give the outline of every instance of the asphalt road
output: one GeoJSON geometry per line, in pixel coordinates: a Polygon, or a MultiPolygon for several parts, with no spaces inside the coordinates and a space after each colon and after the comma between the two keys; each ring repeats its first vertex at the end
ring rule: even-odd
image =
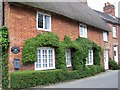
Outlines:
{"type": "MultiPolygon", "coordinates": [[[[54,85],[46,86],[41,88],[118,88],[118,70],[113,70],[115,71],[111,70],[108,70],[110,71],[107,71],[103,73],[98,74],[98,75],[86,78],[80,79],[81,80],[76,80],[69,82],[65,82],[54,85]]],[[[39,88],[38,86],[37,88],[39,88]]]]}

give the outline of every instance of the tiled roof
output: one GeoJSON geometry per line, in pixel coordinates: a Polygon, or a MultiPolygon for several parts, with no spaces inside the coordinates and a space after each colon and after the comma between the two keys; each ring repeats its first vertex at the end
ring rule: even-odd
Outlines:
{"type": "Polygon", "coordinates": [[[120,24],[120,19],[117,17],[113,16],[109,14],[108,14],[98,11],[94,10],[100,15],[100,17],[104,19],[105,21],[110,22],[114,24],[120,24]]]}

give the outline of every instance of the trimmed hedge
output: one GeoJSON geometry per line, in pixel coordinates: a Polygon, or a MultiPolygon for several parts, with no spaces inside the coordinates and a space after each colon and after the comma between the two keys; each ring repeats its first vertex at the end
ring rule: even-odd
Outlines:
{"type": "Polygon", "coordinates": [[[11,73],[10,78],[11,78],[10,83],[11,81],[11,88],[25,88],[34,87],[40,85],[48,85],[53,83],[65,81],[75,79],[79,79],[85,77],[91,76],[101,72],[105,70],[100,66],[96,66],[95,65],[91,66],[86,66],[85,70],[80,71],[82,70],[65,71],[60,69],[55,70],[39,71],[19,71],[11,73]]]}

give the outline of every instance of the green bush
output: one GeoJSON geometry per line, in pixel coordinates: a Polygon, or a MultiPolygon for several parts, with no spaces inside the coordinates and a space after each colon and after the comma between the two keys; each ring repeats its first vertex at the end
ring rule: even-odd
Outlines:
{"type": "Polygon", "coordinates": [[[120,65],[115,62],[114,60],[110,60],[109,63],[109,68],[113,70],[117,70],[120,69],[120,65]]]}
{"type": "Polygon", "coordinates": [[[118,69],[120,69],[120,64],[118,64],[118,69]]]}
{"type": "Polygon", "coordinates": [[[11,73],[10,78],[11,78],[10,80],[11,88],[25,88],[34,87],[40,85],[48,85],[53,83],[65,81],[75,79],[79,79],[85,77],[91,76],[101,72],[104,71],[102,67],[100,66],[96,66],[92,65],[94,66],[86,66],[85,70],[81,71],[82,70],[65,71],[60,69],[55,70],[39,71],[18,71],[11,73]]]}

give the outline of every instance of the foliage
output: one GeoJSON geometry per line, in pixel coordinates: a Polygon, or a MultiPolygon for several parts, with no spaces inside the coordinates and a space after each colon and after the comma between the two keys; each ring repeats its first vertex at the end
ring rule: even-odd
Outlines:
{"type": "Polygon", "coordinates": [[[94,65],[100,65],[101,64],[100,59],[101,61],[100,55],[104,55],[100,53],[102,53],[102,48],[95,43],[93,43],[93,50],[94,54],[93,52],[94,61],[94,65]]]}
{"type": "Polygon", "coordinates": [[[65,48],[63,43],[61,41],[61,46],[60,44],[59,48],[56,48],[56,64],[55,62],[56,66],[56,69],[61,69],[65,70],[66,68],[66,63],[65,52],[65,48]]]}
{"type": "Polygon", "coordinates": [[[117,70],[120,69],[120,65],[115,62],[114,60],[110,59],[109,64],[109,68],[113,70],[117,70]]]}
{"type": "Polygon", "coordinates": [[[72,58],[73,56],[73,69],[77,70],[81,68],[81,70],[85,67],[86,61],[87,56],[88,58],[88,51],[91,49],[93,49],[94,54],[93,52],[94,56],[93,54],[94,58],[94,61],[93,59],[94,65],[100,65],[100,57],[101,47],[99,46],[95,43],[85,38],[81,38],[79,37],[75,40],[77,41],[73,43],[77,44],[74,46],[79,45],[76,47],[79,47],[75,50],[74,51],[72,58]]]}
{"type": "Polygon", "coordinates": [[[1,28],[0,29],[0,48],[2,45],[2,49],[0,53],[0,56],[2,56],[1,61],[2,61],[1,65],[2,63],[1,67],[2,66],[1,70],[2,68],[2,88],[7,88],[9,83],[8,76],[8,64],[6,51],[7,51],[9,43],[8,34],[8,28],[7,27],[3,27],[1,28]]]}
{"type": "Polygon", "coordinates": [[[41,34],[40,34],[36,37],[35,38],[31,38],[28,40],[26,42],[23,48],[22,56],[22,60],[23,64],[32,63],[36,62],[37,60],[37,48],[39,47],[46,46],[47,48],[47,46],[56,48],[59,47],[60,42],[58,36],[56,34],[49,32],[41,34]]]}
{"type": "Polygon", "coordinates": [[[23,48],[22,58],[23,64],[27,64],[36,62],[37,60],[37,49],[38,47],[47,46],[55,48],[56,58],[56,68],[59,69],[64,69],[65,71],[66,67],[65,52],[67,48],[70,48],[72,52],[72,68],[75,70],[77,70],[81,68],[81,70],[85,67],[86,61],[87,56],[88,58],[88,50],[93,49],[94,53],[94,64],[96,65],[100,65],[100,55],[101,49],[98,45],[91,41],[85,38],[81,38],[79,37],[74,41],[73,42],[69,36],[65,36],[64,39],[64,41],[60,41],[57,35],[51,32],[45,32],[47,33],[40,34],[36,37],[35,38],[31,38],[28,40],[26,42],[23,48]]]}
{"type": "Polygon", "coordinates": [[[85,77],[91,76],[101,72],[104,71],[102,67],[100,66],[89,66],[91,67],[86,67],[86,69],[85,70],[80,72],[79,70],[68,71],[64,71],[60,69],[55,70],[39,71],[19,71],[11,73],[10,77],[11,79],[11,88],[23,88],[34,87],[40,85],[48,85],[53,83],[65,81],[75,79],[79,79],[85,77]]]}

